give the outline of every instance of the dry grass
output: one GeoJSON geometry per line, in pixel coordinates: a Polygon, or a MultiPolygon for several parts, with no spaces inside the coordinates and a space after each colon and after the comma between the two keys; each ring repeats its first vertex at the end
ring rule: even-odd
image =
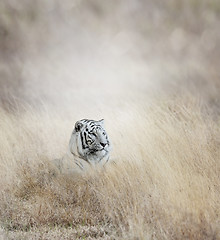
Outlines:
{"type": "Polygon", "coordinates": [[[108,239],[216,239],[220,238],[219,218],[220,196],[219,172],[220,168],[220,134],[219,121],[214,121],[207,113],[201,112],[201,107],[198,103],[174,100],[158,103],[153,107],[140,106],[145,110],[135,109],[136,117],[118,126],[120,130],[111,132],[113,144],[115,150],[114,157],[117,164],[108,166],[105,170],[89,173],[83,176],[65,175],[54,175],[50,161],[54,155],[54,151],[58,156],[67,147],[62,143],[58,145],[59,133],[64,131],[62,121],[52,115],[44,119],[41,114],[27,111],[21,116],[1,111],[1,199],[0,216],[2,229],[9,239],[20,238],[46,239],[50,238],[108,239]],[[41,119],[40,125],[36,119],[41,119]]]}
{"type": "Polygon", "coordinates": [[[220,239],[220,94],[219,67],[220,61],[219,0],[172,0],[168,1],[156,0],[137,1],[133,0],[63,0],[61,5],[60,0],[22,0],[2,0],[0,4],[0,187],[0,239],[180,239],[220,239]],[[102,171],[90,172],[84,175],[56,174],[51,161],[65,155],[74,122],[82,118],[99,119],[104,118],[113,147],[112,157],[117,165],[110,164],[102,171]]]}

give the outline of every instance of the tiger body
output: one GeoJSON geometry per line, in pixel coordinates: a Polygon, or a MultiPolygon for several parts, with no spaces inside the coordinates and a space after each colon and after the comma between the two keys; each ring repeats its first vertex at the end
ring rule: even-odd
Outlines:
{"type": "Polygon", "coordinates": [[[111,147],[108,137],[104,127],[104,120],[95,121],[95,120],[82,119],[76,122],[70,138],[68,151],[66,155],[65,155],[63,159],[57,161],[56,164],[61,171],[82,171],[86,170],[90,168],[96,168],[105,165],[109,160],[109,158],[111,147]]]}

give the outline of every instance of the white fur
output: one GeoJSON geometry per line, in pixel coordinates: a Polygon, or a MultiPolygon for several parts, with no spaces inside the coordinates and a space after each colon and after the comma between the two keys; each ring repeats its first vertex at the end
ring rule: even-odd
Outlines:
{"type": "Polygon", "coordinates": [[[104,120],[94,121],[98,127],[95,132],[97,137],[92,136],[94,141],[93,145],[86,145],[86,149],[83,149],[81,139],[80,132],[84,133],[85,129],[91,129],[85,121],[88,120],[81,120],[76,123],[71,136],[69,143],[69,147],[66,155],[60,160],[56,160],[56,164],[61,172],[80,172],[88,170],[90,168],[95,168],[103,166],[109,161],[111,147],[107,135],[102,133],[105,132],[104,125],[104,120]],[[95,146],[97,150],[93,153],[92,150],[95,146]],[[105,146],[101,146],[100,143],[106,144],[105,146]]]}

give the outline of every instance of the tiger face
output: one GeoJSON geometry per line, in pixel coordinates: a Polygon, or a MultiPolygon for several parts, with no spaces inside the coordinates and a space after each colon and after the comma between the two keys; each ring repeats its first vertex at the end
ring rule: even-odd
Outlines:
{"type": "Polygon", "coordinates": [[[97,163],[105,161],[109,158],[110,147],[110,143],[108,137],[108,136],[104,128],[104,120],[94,121],[95,120],[82,119],[84,120],[77,121],[74,128],[70,141],[69,148],[70,152],[74,155],[78,155],[79,156],[85,160],[90,163],[97,163]]]}

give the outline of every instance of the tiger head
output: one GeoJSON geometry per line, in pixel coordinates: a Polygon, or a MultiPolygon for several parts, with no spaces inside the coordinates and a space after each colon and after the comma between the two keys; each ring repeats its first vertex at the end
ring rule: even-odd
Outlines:
{"type": "Polygon", "coordinates": [[[104,120],[95,121],[93,120],[84,119],[76,122],[74,127],[69,144],[69,150],[72,155],[78,156],[83,159],[90,163],[101,163],[108,161],[110,149],[110,144],[107,133],[106,132],[104,128],[104,120]]]}

